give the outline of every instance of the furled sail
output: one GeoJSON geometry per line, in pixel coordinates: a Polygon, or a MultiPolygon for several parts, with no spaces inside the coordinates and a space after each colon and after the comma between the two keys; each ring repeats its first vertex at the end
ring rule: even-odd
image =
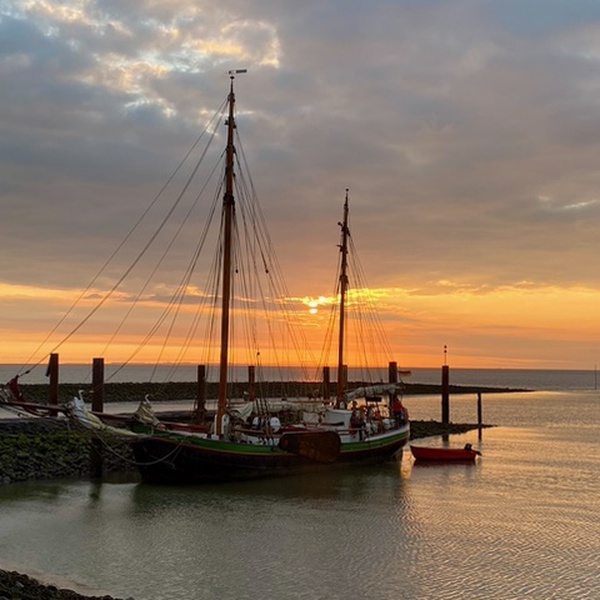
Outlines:
{"type": "Polygon", "coordinates": [[[371,397],[386,394],[393,394],[401,391],[402,385],[398,383],[391,383],[387,384],[379,384],[368,386],[364,386],[356,388],[345,393],[346,402],[350,402],[358,398],[371,397]]]}
{"type": "Polygon", "coordinates": [[[103,422],[99,417],[88,411],[82,398],[80,397],[73,397],[73,399],[64,405],[65,412],[69,419],[87,429],[97,432],[103,432],[113,434],[121,437],[134,438],[144,437],[143,435],[124,429],[111,426],[103,422]]]}

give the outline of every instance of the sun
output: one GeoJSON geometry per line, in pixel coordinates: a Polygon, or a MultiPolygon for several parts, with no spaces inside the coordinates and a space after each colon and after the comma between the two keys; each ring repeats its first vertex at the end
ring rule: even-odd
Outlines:
{"type": "Polygon", "coordinates": [[[302,300],[304,304],[308,306],[309,310],[309,314],[314,315],[318,314],[318,307],[321,306],[331,304],[332,300],[324,296],[320,296],[317,298],[305,298],[302,300]]]}

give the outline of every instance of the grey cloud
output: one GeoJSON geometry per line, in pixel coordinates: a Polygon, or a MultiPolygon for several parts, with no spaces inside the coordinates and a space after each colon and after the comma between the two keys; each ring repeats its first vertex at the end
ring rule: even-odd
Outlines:
{"type": "Polygon", "coordinates": [[[537,3],[405,2],[225,2],[208,12],[208,3],[166,2],[107,2],[90,6],[84,20],[52,22],[51,17],[30,12],[15,18],[5,15],[0,23],[0,145],[2,222],[2,253],[15,259],[0,267],[0,279],[39,282],[34,265],[42,265],[45,282],[57,276],[63,284],[82,285],[89,261],[108,254],[192,142],[206,118],[201,111],[215,109],[227,92],[227,68],[249,67],[248,75],[238,80],[239,128],[259,193],[263,199],[284,266],[301,253],[307,278],[315,274],[329,286],[344,188],[350,187],[354,230],[372,285],[425,286],[439,278],[467,281],[486,290],[521,281],[597,286],[598,170],[598,108],[590,91],[598,87],[597,63],[575,46],[574,28],[592,26],[600,17],[594,7],[578,0],[576,16],[568,19],[560,3],[546,3],[545,27],[537,26],[537,3]],[[234,42],[243,56],[220,51],[210,60],[191,51],[193,42],[234,42]],[[279,66],[258,64],[278,42],[279,66]],[[51,263],[69,261],[70,269],[52,275],[51,263]],[[132,81],[117,80],[121,66],[132,74],[132,81]],[[179,27],[179,37],[169,38],[168,27],[179,27]],[[165,71],[141,68],[146,60],[165,71]],[[48,35],[51,24],[61,35],[48,35]],[[308,239],[306,221],[315,235],[308,239]],[[235,23],[228,36],[221,31],[235,23]],[[74,257],[72,244],[82,249],[74,257]]]}

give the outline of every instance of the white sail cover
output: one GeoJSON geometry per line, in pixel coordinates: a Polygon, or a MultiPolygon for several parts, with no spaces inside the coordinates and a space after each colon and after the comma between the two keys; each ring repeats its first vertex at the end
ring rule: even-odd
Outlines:
{"type": "Polygon", "coordinates": [[[83,426],[84,428],[99,432],[104,432],[109,433],[123,437],[141,437],[140,434],[124,429],[113,427],[103,422],[100,418],[88,411],[82,398],[80,397],[73,397],[73,399],[65,404],[66,413],[69,418],[83,426]]]}
{"type": "Polygon", "coordinates": [[[345,393],[346,401],[352,401],[358,398],[362,398],[386,394],[393,394],[402,390],[401,384],[395,383],[391,383],[387,384],[380,384],[360,387],[345,393]]]}
{"type": "Polygon", "coordinates": [[[154,412],[151,402],[148,395],[147,394],[143,400],[140,403],[133,415],[133,418],[141,423],[154,427],[160,427],[160,422],[154,412]]]}
{"type": "Polygon", "coordinates": [[[285,410],[300,411],[307,410],[324,412],[323,402],[318,400],[310,401],[298,399],[269,399],[262,401],[260,405],[255,401],[234,405],[229,411],[245,421],[253,412],[257,414],[276,413],[285,410]]]}
{"type": "Polygon", "coordinates": [[[248,419],[255,409],[255,402],[248,402],[241,405],[236,406],[228,411],[233,414],[235,414],[239,418],[244,421],[248,419]]]}

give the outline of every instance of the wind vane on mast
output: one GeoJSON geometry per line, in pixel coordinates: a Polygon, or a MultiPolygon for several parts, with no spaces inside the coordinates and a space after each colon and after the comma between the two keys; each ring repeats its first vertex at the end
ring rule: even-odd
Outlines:
{"type": "Polygon", "coordinates": [[[247,73],[247,69],[234,69],[228,71],[228,74],[233,78],[234,75],[239,74],[247,73]]]}

